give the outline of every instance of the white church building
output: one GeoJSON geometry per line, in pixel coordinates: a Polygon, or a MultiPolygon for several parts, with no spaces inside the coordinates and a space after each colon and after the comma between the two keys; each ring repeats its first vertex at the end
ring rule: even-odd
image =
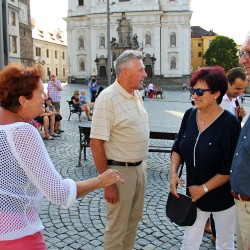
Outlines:
{"type": "Polygon", "coordinates": [[[171,80],[179,83],[185,79],[189,78],[191,70],[191,61],[190,57],[191,49],[191,35],[190,20],[192,13],[190,10],[190,0],[110,0],[110,42],[107,38],[107,0],[68,0],[68,15],[65,19],[67,23],[68,51],[69,76],[76,81],[79,82],[89,77],[94,76],[101,81],[107,80],[107,60],[108,50],[107,48],[109,41],[111,46],[111,68],[112,70],[114,60],[126,49],[133,49],[140,50],[144,55],[144,65],[149,78],[171,80]]]}

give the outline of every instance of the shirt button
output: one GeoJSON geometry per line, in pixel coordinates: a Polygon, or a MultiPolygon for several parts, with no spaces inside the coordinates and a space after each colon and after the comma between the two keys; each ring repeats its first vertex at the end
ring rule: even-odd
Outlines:
{"type": "Polygon", "coordinates": [[[238,156],[238,153],[234,154],[237,156],[238,156]]]}
{"type": "Polygon", "coordinates": [[[242,137],[245,139],[246,139],[246,136],[242,137]]]}
{"type": "Polygon", "coordinates": [[[234,171],[230,170],[230,174],[231,173],[234,171]]]}

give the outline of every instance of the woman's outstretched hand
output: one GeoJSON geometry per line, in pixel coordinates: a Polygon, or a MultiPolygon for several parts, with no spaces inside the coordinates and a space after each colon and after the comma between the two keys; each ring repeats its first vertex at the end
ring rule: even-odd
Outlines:
{"type": "Polygon", "coordinates": [[[124,183],[125,181],[122,177],[119,171],[117,170],[115,170],[109,169],[105,171],[105,172],[101,174],[97,177],[100,182],[100,187],[103,188],[104,188],[116,183],[124,183]]]}

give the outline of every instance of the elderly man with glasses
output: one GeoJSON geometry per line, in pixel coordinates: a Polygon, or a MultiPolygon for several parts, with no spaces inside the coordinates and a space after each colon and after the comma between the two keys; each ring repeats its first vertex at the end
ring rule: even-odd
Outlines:
{"type": "MultiPolygon", "coordinates": [[[[230,179],[232,190],[232,194],[235,200],[236,208],[237,230],[237,245],[239,250],[246,250],[250,249],[250,181],[249,183],[250,177],[250,120],[249,116],[247,120],[241,131],[237,146],[235,151],[231,169],[230,179]]],[[[248,83],[250,80],[250,33],[249,33],[242,47],[239,60],[240,64],[244,65],[246,72],[248,83]]]]}

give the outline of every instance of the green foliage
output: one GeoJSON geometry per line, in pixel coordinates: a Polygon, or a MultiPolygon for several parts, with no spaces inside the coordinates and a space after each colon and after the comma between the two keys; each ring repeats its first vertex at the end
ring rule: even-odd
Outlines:
{"type": "Polygon", "coordinates": [[[230,69],[238,66],[239,59],[237,54],[238,50],[237,49],[237,45],[234,41],[234,40],[225,36],[217,35],[211,43],[210,46],[206,52],[204,56],[205,61],[206,59],[206,64],[207,66],[211,66],[218,65],[224,68],[226,72],[230,69]]]}

